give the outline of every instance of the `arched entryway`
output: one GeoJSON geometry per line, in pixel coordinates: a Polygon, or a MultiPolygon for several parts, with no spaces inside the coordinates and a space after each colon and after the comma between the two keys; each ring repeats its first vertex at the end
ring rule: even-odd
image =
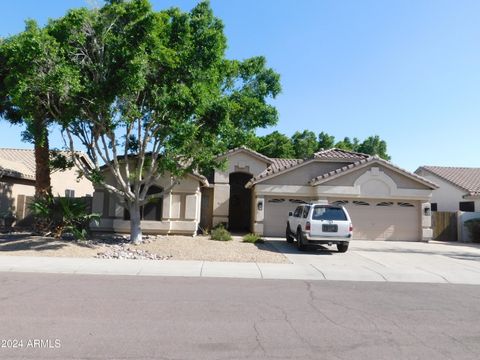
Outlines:
{"type": "Polygon", "coordinates": [[[229,180],[230,187],[229,208],[229,229],[232,231],[249,231],[251,223],[251,190],[245,188],[246,183],[252,178],[251,174],[239,172],[230,173],[229,180]]]}

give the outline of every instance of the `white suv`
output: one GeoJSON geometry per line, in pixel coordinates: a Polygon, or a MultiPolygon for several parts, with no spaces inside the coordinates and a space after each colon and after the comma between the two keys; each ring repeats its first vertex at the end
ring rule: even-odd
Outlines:
{"type": "Polygon", "coordinates": [[[306,204],[298,206],[294,212],[289,213],[286,229],[286,238],[287,242],[292,243],[296,238],[298,250],[304,250],[307,245],[312,244],[324,244],[329,245],[336,244],[338,252],[346,252],[348,248],[350,239],[352,238],[353,228],[349,214],[344,207],[325,204],[314,204],[306,204]]]}

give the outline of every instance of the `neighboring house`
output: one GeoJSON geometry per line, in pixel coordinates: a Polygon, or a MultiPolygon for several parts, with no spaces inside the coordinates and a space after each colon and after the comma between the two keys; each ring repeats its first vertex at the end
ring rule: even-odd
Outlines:
{"type": "MultiPolygon", "coordinates": [[[[192,175],[186,178],[166,195],[156,211],[156,218],[145,219],[142,225],[145,233],[177,233],[196,234],[198,226],[208,229],[220,223],[225,223],[231,231],[251,231],[264,236],[284,236],[288,213],[301,203],[327,199],[330,203],[343,204],[348,210],[354,224],[354,239],[385,240],[405,240],[412,241],[427,240],[431,238],[430,197],[437,186],[433,183],[377,157],[336,149],[321,151],[308,160],[270,158],[241,146],[220,156],[228,161],[226,170],[216,170],[209,184],[205,178],[192,175]]],[[[125,211],[116,202],[112,195],[97,189],[94,195],[94,211],[103,213],[101,230],[129,231],[129,225],[125,211]]]]}
{"type": "MultiPolygon", "coordinates": [[[[16,214],[17,221],[23,219],[28,214],[27,200],[35,195],[35,163],[34,150],[24,149],[18,149],[0,148],[0,213],[11,210],[16,214]]],[[[73,197],[91,196],[94,190],[90,181],[84,178],[77,179],[78,175],[75,167],[64,171],[56,171],[51,173],[51,183],[53,195],[73,197]]],[[[88,162],[85,156],[81,155],[82,161],[88,162]]]]}
{"type": "Polygon", "coordinates": [[[438,189],[433,191],[431,202],[432,211],[441,211],[454,212],[458,211],[471,212],[480,212],[480,168],[452,167],[428,166],[423,166],[416,169],[415,173],[433,182],[438,185],[438,189]]]}

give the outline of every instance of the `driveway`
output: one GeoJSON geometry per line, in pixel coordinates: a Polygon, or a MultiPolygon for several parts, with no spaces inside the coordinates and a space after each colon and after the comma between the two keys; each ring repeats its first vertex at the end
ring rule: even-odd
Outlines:
{"type": "Polygon", "coordinates": [[[284,239],[276,238],[267,238],[267,241],[280,251],[295,265],[311,266],[323,274],[326,280],[336,280],[415,282],[440,282],[453,283],[480,284],[480,245],[472,244],[437,242],[399,242],[377,241],[352,241],[347,253],[338,253],[335,246],[330,247],[326,246],[303,252],[298,251],[295,243],[289,245],[284,239]]]}

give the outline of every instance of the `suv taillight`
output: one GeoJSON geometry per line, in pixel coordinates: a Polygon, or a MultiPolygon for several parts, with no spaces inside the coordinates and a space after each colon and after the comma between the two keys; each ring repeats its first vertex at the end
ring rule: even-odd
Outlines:
{"type": "Polygon", "coordinates": [[[312,230],[311,229],[311,225],[309,221],[307,221],[305,226],[305,230],[308,231],[312,230]]]}
{"type": "Polygon", "coordinates": [[[353,226],[351,223],[349,227],[349,232],[352,232],[353,230],[353,226]]]}

